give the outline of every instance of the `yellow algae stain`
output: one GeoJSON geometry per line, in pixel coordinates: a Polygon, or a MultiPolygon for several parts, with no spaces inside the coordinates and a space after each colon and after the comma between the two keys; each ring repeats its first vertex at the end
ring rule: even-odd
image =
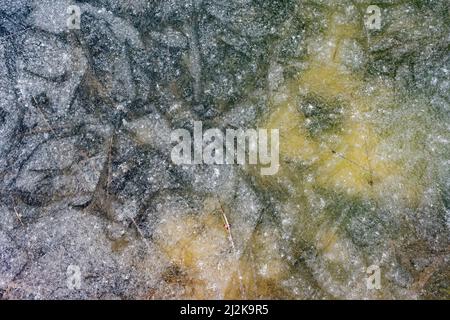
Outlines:
{"type": "Polygon", "coordinates": [[[303,124],[304,122],[304,117],[296,108],[293,104],[286,103],[286,104],[280,107],[272,113],[266,127],[272,129],[280,129],[280,149],[281,155],[289,158],[290,159],[297,159],[305,161],[310,160],[312,156],[317,153],[317,145],[308,138],[306,129],[303,124]]]}
{"type": "Polygon", "coordinates": [[[331,253],[336,244],[338,240],[338,236],[335,230],[331,229],[327,229],[325,232],[319,233],[317,244],[317,248],[322,252],[326,254],[327,253],[331,253]]]}
{"type": "MultiPolygon", "coordinates": [[[[341,188],[352,194],[364,192],[369,194],[372,187],[382,182],[385,177],[400,173],[397,165],[384,159],[377,154],[378,138],[369,125],[353,121],[345,121],[343,130],[327,143],[309,135],[304,125],[305,119],[298,110],[291,105],[287,104],[275,110],[271,115],[267,123],[267,128],[280,128],[280,151],[282,161],[298,161],[313,165],[316,170],[317,181],[322,187],[341,188]]],[[[281,169],[280,173],[286,172],[281,169]]]]}
{"type": "Polygon", "coordinates": [[[383,182],[383,178],[392,175],[396,174],[397,170],[395,164],[379,158],[376,154],[378,140],[369,127],[359,123],[354,122],[347,125],[345,131],[332,146],[327,146],[327,150],[324,151],[317,166],[317,180],[320,185],[330,188],[337,188],[345,190],[350,194],[363,193],[371,193],[371,189],[383,182]]]}
{"type": "MultiPolygon", "coordinates": [[[[330,18],[330,28],[323,36],[313,40],[308,67],[298,78],[290,81],[284,88],[288,88],[288,93],[282,101],[272,100],[272,112],[266,120],[267,128],[280,129],[280,147],[281,159],[286,164],[296,160],[310,165],[313,161],[318,184],[323,187],[343,190],[351,195],[364,194],[369,195],[380,194],[380,192],[374,192],[374,188],[382,189],[384,182],[393,181],[392,177],[405,182],[406,187],[402,191],[405,198],[414,199],[417,194],[417,186],[402,179],[406,174],[400,165],[390,160],[390,155],[381,153],[379,149],[380,139],[374,127],[368,120],[377,109],[393,102],[393,90],[380,82],[370,83],[370,90],[367,90],[367,84],[359,75],[351,73],[342,63],[339,51],[344,40],[357,38],[361,36],[362,31],[358,26],[342,24],[333,14],[330,18]],[[298,108],[301,98],[312,94],[328,101],[337,101],[343,108],[341,127],[332,134],[312,135],[308,133],[305,125],[307,120],[298,108]]],[[[280,169],[280,175],[287,171],[280,169]]]]}
{"type": "Polygon", "coordinates": [[[268,231],[261,235],[257,232],[249,243],[258,243],[258,247],[251,252],[257,258],[248,259],[247,253],[244,259],[234,250],[229,238],[227,229],[219,212],[206,210],[199,214],[186,214],[165,219],[160,223],[156,233],[156,241],[159,247],[178,272],[171,276],[176,278],[178,273],[179,278],[169,280],[182,286],[184,290],[183,298],[200,299],[244,299],[250,296],[255,297],[261,293],[267,298],[274,297],[275,285],[283,267],[282,260],[276,256],[280,253],[276,245],[276,240],[268,231]],[[254,270],[256,265],[262,265],[262,271],[254,270]],[[254,265],[254,259],[259,262],[254,265]]]}
{"type": "MultiPolygon", "coordinates": [[[[353,266],[348,266],[348,262],[352,259],[356,259],[357,257],[351,253],[351,249],[348,248],[346,244],[347,239],[339,234],[338,229],[325,224],[325,226],[321,226],[318,230],[315,241],[315,245],[317,249],[326,260],[334,263],[338,263],[351,268],[353,266]]],[[[358,259],[353,261],[359,264],[362,262],[358,259]]]]}
{"type": "Polygon", "coordinates": [[[359,38],[361,31],[356,25],[338,23],[337,15],[330,16],[330,27],[322,37],[315,38],[308,46],[308,52],[310,56],[309,62],[310,66],[301,76],[298,83],[298,87],[302,90],[313,92],[325,98],[336,98],[341,95],[344,98],[352,98],[352,93],[358,90],[361,84],[357,77],[352,74],[342,65],[341,58],[339,51],[344,39],[359,38]]]}
{"type": "Polygon", "coordinates": [[[249,242],[249,250],[245,253],[241,259],[239,273],[234,273],[225,293],[225,299],[241,298],[250,299],[279,298],[287,298],[288,294],[281,286],[281,281],[287,277],[288,271],[286,264],[281,255],[281,251],[278,245],[279,241],[275,229],[266,226],[256,230],[249,242]]]}
{"type": "Polygon", "coordinates": [[[360,89],[360,83],[350,74],[340,70],[336,64],[330,61],[326,62],[330,64],[325,64],[317,62],[314,62],[311,66],[301,77],[298,83],[298,91],[306,93],[314,93],[322,97],[329,98],[337,98],[352,99],[354,93],[360,89]]]}
{"type": "Polygon", "coordinates": [[[123,237],[119,238],[119,239],[112,241],[111,246],[111,250],[114,252],[122,252],[129,244],[129,240],[123,237]]]}
{"type": "Polygon", "coordinates": [[[207,298],[221,298],[232,273],[237,267],[237,261],[231,250],[220,216],[207,213],[199,215],[188,214],[182,217],[173,217],[166,220],[161,223],[157,232],[158,236],[157,241],[158,245],[170,261],[186,273],[187,277],[190,281],[185,283],[185,287],[190,287],[188,291],[190,298],[202,299],[207,298]]]}

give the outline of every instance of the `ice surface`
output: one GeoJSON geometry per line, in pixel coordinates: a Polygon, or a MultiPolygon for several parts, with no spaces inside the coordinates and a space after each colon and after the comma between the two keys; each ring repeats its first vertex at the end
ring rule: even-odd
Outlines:
{"type": "Polygon", "coordinates": [[[306,299],[339,298],[448,298],[450,271],[449,75],[450,71],[448,1],[378,1],[382,14],[382,30],[367,30],[363,24],[368,1],[250,0],[73,1],[59,0],[1,0],[0,5],[0,298],[89,298],[179,299],[268,298],[306,299]],[[260,176],[258,166],[218,165],[178,166],[170,161],[170,132],[179,128],[192,129],[194,121],[203,121],[205,128],[271,128],[280,130],[280,171],[274,176],[260,176]],[[67,30],[67,5],[78,4],[82,12],[80,30],[67,30]],[[380,291],[366,288],[367,268],[371,265],[379,265],[382,276],[380,291]],[[74,288],[72,269],[80,270],[80,286],[74,288]]]}

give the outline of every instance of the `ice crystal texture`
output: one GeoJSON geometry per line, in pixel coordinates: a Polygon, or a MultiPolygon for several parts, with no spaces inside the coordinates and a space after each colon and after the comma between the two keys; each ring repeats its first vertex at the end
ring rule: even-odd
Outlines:
{"type": "Polygon", "coordinates": [[[0,0],[0,297],[6,299],[98,298],[102,299],[253,298],[315,299],[450,298],[450,176],[449,169],[450,38],[449,1],[376,1],[381,10],[381,30],[369,30],[365,25],[369,1],[297,0],[0,0]],[[272,128],[280,130],[280,171],[274,176],[261,176],[256,166],[222,165],[177,166],[170,159],[170,131],[180,128],[192,129],[193,121],[202,121],[205,128],[272,128]],[[367,287],[367,267],[380,266],[382,288],[374,290],[367,287]],[[80,7],[80,29],[68,29],[69,5],[80,7]],[[71,285],[70,265],[79,267],[79,284],[71,285]]]}

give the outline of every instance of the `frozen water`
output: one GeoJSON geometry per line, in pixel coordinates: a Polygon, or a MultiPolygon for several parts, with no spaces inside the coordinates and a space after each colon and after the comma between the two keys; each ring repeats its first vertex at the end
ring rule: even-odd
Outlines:
{"type": "Polygon", "coordinates": [[[285,298],[289,299],[358,298],[448,298],[450,256],[449,89],[449,1],[378,1],[382,16],[382,30],[367,30],[364,26],[366,1],[252,0],[163,0],[159,1],[135,0],[50,1],[4,0],[0,2],[0,297],[5,299],[86,298],[156,299],[165,298],[285,298]],[[192,129],[193,121],[203,121],[205,128],[272,128],[280,130],[280,171],[274,176],[261,177],[258,166],[219,165],[177,166],[170,159],[172,129],[192,129]],[[381,290],[368,290],[366,269],[371,265],[379,265],[382,276],[381,290]],[[67,30],[68,4],[78,4],[81,10],[80,30],[67,30]],[[79,283],[72,273],[79,269],[79,283]]]}

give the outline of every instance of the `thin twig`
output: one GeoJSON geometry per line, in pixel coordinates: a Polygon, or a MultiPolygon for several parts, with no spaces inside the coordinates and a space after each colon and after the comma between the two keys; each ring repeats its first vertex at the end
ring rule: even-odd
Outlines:
{"type": "Polygon", "coordinates": [[[148,249],[150,249],[150,245],[144,235],[142,231],[136,222],[132,217],[129,217],[132,222],[140,235],[142,238],[148,249]]]}
{"type": "Polygon", "coordinates": [[[111,159],[112,157],[112,146],[113,144],[114,132],[111,136],[108,151],[108,168],[107,183],[107,187],[106,189],[108,195],[109,193],[111,182],[112,163],[111,159]]]}
{"type": "Polygon", "coordinates": [[[364,137],[365,150],[368,164],[369,172],[370,170],[370,179],[369,183],[372,187],[374,182],[373,179],[373,170],[372,170],[370,158],[369,153],[367,141],[367,139],[368,138],[364,137]]]}
{"type": "Polygon", "coordinates": [[[24,225],[24,224],[21,218],[21,216],[18,212],[16,207],[14,198],[10,194],[10,198],[12,202],[13,209],[17,218],[17,219],[20,223],[23,227],[24,225]]]}
{"type": "Polygon", "coordinates": [[[224,221],[225,227],[226,228],[229,240],[234,252],[236,252],[236,248],[235,245],[231,232],[231,227],[229,223],[228,219],[226,215],[223,207],[221,203],[220,204],[220,210],[224,221]]]}
{"type": "Polygon", "coordinates": [[[339,153],[333,149],[327,146],[327,148],[329,148],[333,154],[337,155],[338,157],[351,163],[365,171],[369,172],[371,171],[358,163],[350,159],[339,153]]]}
{"type": "MultiPolygon", "coordinates": [[[[446,254],[445,254],[433,257],[433,262],[422,271],[419,276],[416,282],[413,283],[412,287],[414,291],[419,292],[424,288],[436,271],[438,271],[440,267],[443,263],[445,260],[446,254]]],[[[450,247],[447,248],[449,251],[450,247]]]]}
{"type": "Polygon", "coordinates": [[[18,212],[14,204],[13,207],[13,208],[16,216],[21,225],[24,226],[24,224],[21,218],[21,216],[18,212]]]}
{"type": "Polygon", "coordinates": [[[240,261],[236,248],[234,240],[232,236],[231,230],[231,226],[228,219],[222,204],[220,200],[218,200],[222,217],[224,221],[225,227],[227,231],[229,241],[233,250],[234,255],[238,263],[237,268],[238,275],[240,288],[241,292],[244,296],[245,298],[245,292],[244,287],[242,281],[243,278],[241,272],[239,264],[239,259],[240,261]]]}

